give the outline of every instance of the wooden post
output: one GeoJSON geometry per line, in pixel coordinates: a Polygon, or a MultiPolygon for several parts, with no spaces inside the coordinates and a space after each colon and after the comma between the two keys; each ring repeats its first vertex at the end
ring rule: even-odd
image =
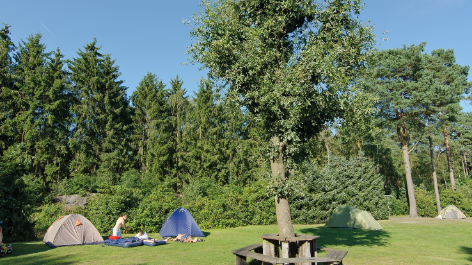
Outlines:
{"type": "Polygon", "coordinates": [[[281,242],[281,258],[287,258],[291,257],[289,255],[290,251],[289,246],[289,242],[281,242]]]}
{"type": "MultiPolygon", "coordinates": [[[[272,257],[278,257],[278,253],[279,241],[275,240],[265,239],[263,241],[263,254],[272,257]]],[[[269,265],[269,263],[263,262],[263,265],[269,265]]]]}
{"type": "Polygon", "coordinates": [[[236,255],[236,265],[245,265],[247,264],[246,259],[246,257],[244,256],[236,255]]]}

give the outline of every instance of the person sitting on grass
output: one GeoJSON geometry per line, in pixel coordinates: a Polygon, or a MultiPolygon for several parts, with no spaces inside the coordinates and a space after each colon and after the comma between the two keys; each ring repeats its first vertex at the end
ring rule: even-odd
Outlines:
{"type": "MultiPolygon", "coordinates": [[[[179,235],[175,238],[171,240],[173,241],[177,241],[189,243],[193,243],[195,242],[202,241],[204,240],[199,240],[197,237],[193,238],[191,236],[184,234],[177,234],[179,235]]],[[[166,242],[168,240],[167,238],[166,242]]]]}
{"type": "Polygon", "coordinates": [[[142,240],[145,240],[149,238],[147,234],[145,234],[147,233],[142,231],[144,230],[139,230],[138,234],[135,235],[137,236],[134,236],[142,240]]]}

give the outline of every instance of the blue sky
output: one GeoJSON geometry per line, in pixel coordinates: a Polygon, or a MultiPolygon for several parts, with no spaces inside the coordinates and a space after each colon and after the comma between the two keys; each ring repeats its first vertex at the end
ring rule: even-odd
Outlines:
{"type": "MultiPolygon", "coordinates": [[[[120,0],[83,0],[79,1],[65,0],[0,0],[1,11],[0,22],[10,25],[11,36],[14,43],[18,44],[21,39],[25,40],[31,34],[42,33],[42,43],[47,44],[47,51],[52,51],[58,47],[67,59],[77,57],[77,51],[96,38],[102,53],[110,54],[116,60],[129,96],[134,91],[139,82],[148,71],[154,74],[170,87],[170,80],[179,75],[189,96],[193,96],[198,87],[198,80],[205,76],[205,72],[199,71],[196,65],[186,65],[188,55],[184,53],[191,42],[189,34],[190,28],[184,24],[182,20],[191,20],[193,14],[201,10],[197,0],[175,0],[171,1],[149,0],[126,1],[120,0]]],[[[472,0],[364,0],[367,6],[360,15],[361,20],[375,26],[378,49],[398,48],[427,41],[426,52],[441,48],[454,50],[457,64],[472,66],[472,30],[469,16],[472,9],[472,0]],[[381,38],[389,38],[383,42],[381,38]]],[[[464,105],[467,111],[472,107],[464,105]]]]}

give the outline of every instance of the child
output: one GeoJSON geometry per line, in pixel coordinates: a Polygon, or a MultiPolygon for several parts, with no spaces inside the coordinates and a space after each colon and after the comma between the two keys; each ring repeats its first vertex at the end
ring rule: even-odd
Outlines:
{"type": "Polygon", "coordinates": [[[137,233],[135,237],[140,238],[138,239],[144,240],[148,239],[148,234],[147,236],[146,232],[144,232],[141,230],[139,230],[138,235],[137,233]]]}

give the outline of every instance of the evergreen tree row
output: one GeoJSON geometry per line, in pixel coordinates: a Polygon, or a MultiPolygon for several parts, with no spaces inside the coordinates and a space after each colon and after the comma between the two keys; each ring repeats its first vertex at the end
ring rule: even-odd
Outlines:
{"type": "Polygon", "coordinates": [[[23,152],[19,145],[24,146],[25,155],[31,159],[30,173],[48,189],[53,189],[62,182],[76,179],[73,183],[79,183],[76,189],[94,192],[101,188],[116,184],[126,171],[136,170],[154,184],[164,182],[173,187],[176,192],[193,179],[208,178],[223,185],[230,183],[243,185],[254,178],[254,159],[250,154],[257,153],[257,142],[250,136],[249,127],[255,125],[249,115],[236,106],[228,103],[218,94],[214,85],[203,79],[194,98],[188,98],[183,82],[178,76],[170,81],[169,89],[155,74],[147,73],[129,99],[126,95],[126,88],[120,78],[119,68],[109,54],[102,54],[96,40],[79,50],[76,58],[64,60],[59,48],[54,52],[47,52],[39,34],[31,35],[16,47],[9,39],[9,26],[2,28],[1,104],[0,143],[0,154],[23,152]]]}

